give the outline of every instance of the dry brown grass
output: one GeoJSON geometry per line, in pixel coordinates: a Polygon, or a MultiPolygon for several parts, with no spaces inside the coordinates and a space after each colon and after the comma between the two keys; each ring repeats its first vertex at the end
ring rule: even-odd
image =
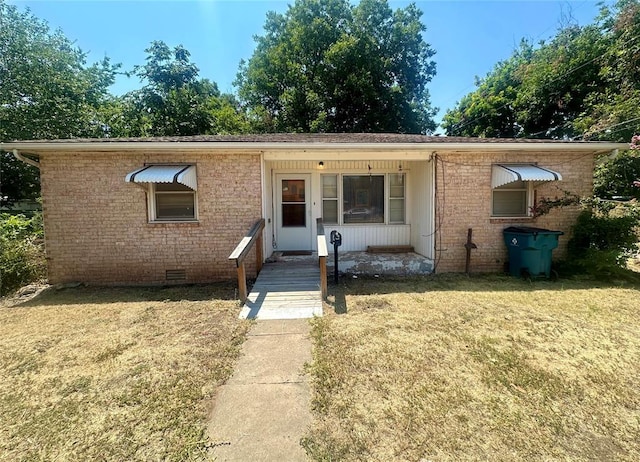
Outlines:
{"type": "Polygon", "coordinates": [[[585,281],[529,282],[503,277],[438,276],[433,278],[398,281],[350,281],[335,289],[331,302],[338,313],[314,321],[314,362],[310,365],[314,394],[315,423],[302,443],[316,460],[400,461],[495,460],[521,461],[540,460],[640,460],[640,293],[637,287],[600,286],[585,281]]]}
{"type": "Polygon", "coordinates": [[[83,288],[45,291],[30,301],[0,308],[0,460],[92,460],[114,461],[135,460],[201,460],[207,457],[205,432],[207,412],[216,388],[230,375],[249,323],[237,321],[238,305],[233,299],[233,291],[228,285],[155,289],[126,288],[114,289],[83,288]]]}

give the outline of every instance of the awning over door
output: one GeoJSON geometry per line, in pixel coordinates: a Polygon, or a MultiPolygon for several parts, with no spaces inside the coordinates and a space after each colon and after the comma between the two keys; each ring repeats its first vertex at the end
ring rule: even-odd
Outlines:
{"type": "Polygon", "coordinates": [[[128,174],[125,180],[126,182],[143,183],[179,183],[184,185],[195,191],[197,190],[196,169],[195,165],[148,165],[128,174]]]}
{"type": "Polygon", "coordinates": [[[530,164],[497,164],[492,166],[492,188],[499,187],[512,182],[523,181],[544,182],[562,180],[561,174],[557,172],[530,164]]]}

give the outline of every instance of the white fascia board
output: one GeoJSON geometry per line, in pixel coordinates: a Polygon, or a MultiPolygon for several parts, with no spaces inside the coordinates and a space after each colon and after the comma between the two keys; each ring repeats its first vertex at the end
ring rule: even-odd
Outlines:
{"type": "Polygon", "coordinates": [[[249,151],[253,150],[267,153],[267,151],[296,151],[298,156],[302,154],[310,155],[315,152],[333,151],[337,153],[372,152],[380,152],[409,155],[416,155],[422,160],[425,152],[503,152],[508,151],[531,152],[539,151],[552,152],[585,152],[602,153],[629,149],[629,145],[625,143],[593,142],[589,143],[550,143],[538,142],[534,143],[518,142],[475,142],[393,143],[292,143],[230,142],[181,142],[177,141],[155,142],[23,142],[19,142],[0,143],[0,150],[11,151],[15,149],[29,153],[38,154],[48,152],[103,152],[148,151],[160,152],[175,151],[181,152],[190,151],[211,151],[215,150],[234,151],[249,151]]]}

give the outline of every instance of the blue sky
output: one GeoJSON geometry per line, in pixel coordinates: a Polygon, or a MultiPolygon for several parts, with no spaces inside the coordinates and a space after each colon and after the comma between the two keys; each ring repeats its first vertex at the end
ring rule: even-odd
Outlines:
{"type": "MultiPolygon", "coordinates": [[[[31,1],[9,0],[12,4],[30,8],[34,15],[47,21],[53,29],[59,28],[84,51],[89,53],[88,62],[96,61],[107,55],[127,71],[137,64],[143,64],[146,56],[144,49],[154,40],[163,40],[171,47],[182,44],[191,52],[192,61],[200,68],[200,76],[215,81],[222,92],[234,92],[233,82],[241,59],[250,59],[254,48],[253,36],[262,34],[267,11],[285,12],[290,1],[256,0],[194,0],[178,1],[138,0],[85,1],[79,0],[39,0],[31,1]]],[[[436,51],[437,75],[429,86],[432,104],[442,110],[435,119],[439,122],[447,109],[452,108],[460,98],[474,89],[474,76],[485,76],[498,61],[508,58],[523,37],[537,42],[550,38],[567,17],[582,25],[591,23],[600,10],[596,0],[478,1],[451,0],[447,1],[417,0],[416,4],[424,13],[422,19],[427,28],[423,38],[436,51]]],[[[137,78],[121,76],[111,90],[116,95],[138,88],[142,85],[137,78]]],[[[389,0],[392,9],[406,6],[410,2],[389,0]]]]}

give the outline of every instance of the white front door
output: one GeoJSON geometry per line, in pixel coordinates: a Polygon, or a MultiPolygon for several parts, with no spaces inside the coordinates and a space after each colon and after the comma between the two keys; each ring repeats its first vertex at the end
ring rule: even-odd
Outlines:
{"type": "Polygon", "coordinates": [[[285,251],[290,250],[312,250],[312,230],[310,201],[311,191],[310,184],[311,174],[276,174],[276,231],[277,249],[285,251]]]}

